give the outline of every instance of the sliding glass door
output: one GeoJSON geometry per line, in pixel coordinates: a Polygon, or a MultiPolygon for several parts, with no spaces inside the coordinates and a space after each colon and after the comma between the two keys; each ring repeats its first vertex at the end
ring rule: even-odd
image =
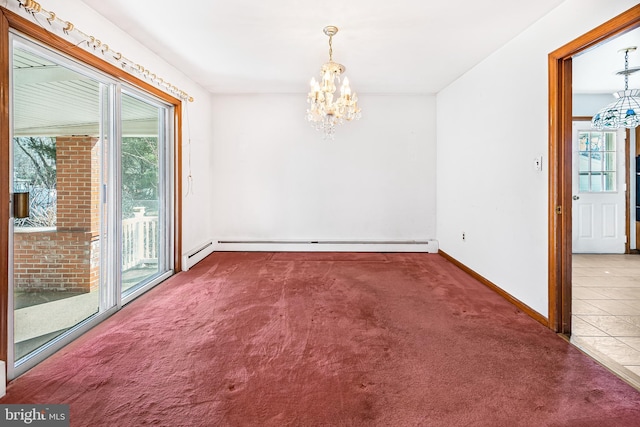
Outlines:
{"type": "Polygon", "coordinates": [[[9,338],[9,377],[15,377],[114,312],[125,303],[172,274],[172,161],[170,117],[171,107],[152,97],[16,34],[11,34],[11,97],[12,143],[11,148],[13,207],[9,232],[11,249],[10,280],[13,306],[9,338]]]}

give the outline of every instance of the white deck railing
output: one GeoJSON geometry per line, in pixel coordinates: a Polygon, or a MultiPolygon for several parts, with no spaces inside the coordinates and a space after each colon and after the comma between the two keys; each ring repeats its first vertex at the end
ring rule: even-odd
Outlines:
{"type": "Polygon", "coordinates": [[[134,208],[135,213],[133,218],[124,219],[122,223],[123,242],[122,249],[122,271],[139,266],[143,264],[157,263],[158,257],[158,216],[145,216],[145,207],[139,208],[134,208]]]}

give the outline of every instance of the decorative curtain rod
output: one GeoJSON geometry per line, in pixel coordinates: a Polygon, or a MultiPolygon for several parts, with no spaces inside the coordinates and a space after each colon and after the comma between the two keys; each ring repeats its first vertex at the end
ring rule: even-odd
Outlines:
{"type": "Polygon", "coordinates": [[[73,32],[78,33],[83,39],[81,43],[85,43],[95,51],[99,50],[102,55],[111,55],[114,61],[119,64],[126,71],[132,74],[136,74],[149,81],[182,100],[193,102],[193,98],[187,93],[154,74],[144,67],[127,58],[120,53],[111,49],[108,44],[102,42],[93,36],[89,35],[78,29],[71,22],[63,20],[57,17],[55,13],[42,8],[40,4],[33,0],[17,0],[21,8],[34,17],[40,26],[47,30],[44,26],[37,21],[36,14],[43,14],[51,27],[55,22],[60,28],[64,34],[69,35],[73,32]]]}

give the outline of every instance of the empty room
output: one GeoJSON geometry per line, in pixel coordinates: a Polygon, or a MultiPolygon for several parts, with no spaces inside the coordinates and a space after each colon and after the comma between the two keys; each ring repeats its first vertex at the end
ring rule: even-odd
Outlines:
{"type": "Polygon", "coordinates": [[[503,426],[524,425],[635,426],[640,420],[640,6],[633,0],[431,1],[308,3],[289,0],[179,3],[163,0],[0,0],[0,205],[0,223],[0,417],[3,425],[140,426],[503,426]]]}

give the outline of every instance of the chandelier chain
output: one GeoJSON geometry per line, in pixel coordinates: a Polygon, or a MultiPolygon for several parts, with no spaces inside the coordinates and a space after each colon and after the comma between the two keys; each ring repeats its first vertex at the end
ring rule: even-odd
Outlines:
{"type": "Polygon", "coordinates": [[[331,63],[332,61],[332,52],[333,54],[332,47],[332,36],[329,36],[329,59],[331,63]]]}
{"type": "Polygon", "coordinates": [[[625,77],[624,75],[625,81],[625,91],[628,90],[628,75],[629,75],[627,71],[628,71],[628,62],[629,50],[628,48],[625,52],[625,77]]]}

